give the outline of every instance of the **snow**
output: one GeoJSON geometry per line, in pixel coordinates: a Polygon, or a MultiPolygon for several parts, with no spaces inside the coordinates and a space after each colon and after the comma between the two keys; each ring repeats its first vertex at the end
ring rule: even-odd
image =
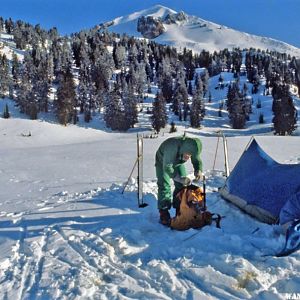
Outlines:
{"type": "Polygon", "coordinates": [[[13,36],[2,32],[0,32],[0,54],[4,55],[8,58],[6,59],[12,60],[13,54],[14,53],[16,54],[19,60],[22,60],[24,55],[24,51],[17,49],[14,41],[13,40],[13,36]]]}
{"type": "MultiPolygon", "coordinates": [[[[0,100],[0,113],[7,102],[13,118],[0,120],[0,250],[0,299],[251,299],[285,299],[285,293],[299,293],[300,251],[284,258],[262,257],[263,254],[273,254],[284,246],[284,237],[275,232],[276,227],[260,223],[223,200],[218,193],[218,188],[224,184],[224,161],[222,145],[218,149],[215,170],[213,166],[218,137],[216,131],[222,130],[227,134],[230,168],[233,168],[253,134],[257,134],[257,139],[262,148],[279,162],[290,163],[299,163],[299,135],[288,137],[274,137],[270,131],[269,124],[249,123],[247,129],[238,132],[229,128],[225,113],[223,118],[216,118],[217,108],[226,91],[212,89],[213,102],[208,107],[204,126],[200,131],[178,126],[178,134],[182,134],[184,129],[189,136],[199,136],[203,144],[203,159],[205,174],[207,178],[207,200],[208,210],[225,216],[219,229],[212,225],[201,230],[173,231],[158,223],[154,158],[155,151],[163,140],[173,135],[166,130],[157,138],[144,140],[144,201],[149,205],[145,208],[137,208],[136,171],[123,194],[122,191],[135,162],[137,133],[149,135],[146,116],[141,127],[125,133],[114,133],[104,128],[102,123],[96,118],[89,126],[82,124],[64,127],[44,117],[38,121],[32,121],[19,114],[9,99],[0,100]]],[[[270,96],[259,95],[266,113],[270,96]]],[[[224,84],[232,79],[232,74],[224,74],[224,84]]],[[[214,87],[218,82],[216,77],[211,79],[210,86],[214,87]]],[[[270,111],[266,118],[271,119],[270,111]]],[[[190,163],[187,168],[192,172],[190,163]]]]}

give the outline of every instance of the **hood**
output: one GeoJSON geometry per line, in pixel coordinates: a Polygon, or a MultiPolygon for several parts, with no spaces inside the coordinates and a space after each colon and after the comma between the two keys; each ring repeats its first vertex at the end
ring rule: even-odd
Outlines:
{"type": "Polygon", "coordinates": [[[196,157],[200,155],[202,148],[202,146],[200,140],[198,139],[186,137],[184,137],[182,141],[182,145],[179,152],[181,156],[184,153],[189,153],[193,156],[191,157],[196,157]]]}

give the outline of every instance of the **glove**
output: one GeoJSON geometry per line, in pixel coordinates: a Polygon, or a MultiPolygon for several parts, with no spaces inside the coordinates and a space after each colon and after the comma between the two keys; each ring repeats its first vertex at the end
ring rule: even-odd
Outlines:
{"type": "Polygon", "coordinates": [[[187,186],[191,184],[191,179],[187,177],[181,177],[177,175],[174,179],[174,181],[175,181],[182,184],[183,186],[187,186]]]}
{"type": "Polygon", "coordinates": [[[201,171],[199,170],[198,170],[194,171],[194,173],[195,179],[193,180],[198,181],[203,180],[203,175],[201,171]]]}

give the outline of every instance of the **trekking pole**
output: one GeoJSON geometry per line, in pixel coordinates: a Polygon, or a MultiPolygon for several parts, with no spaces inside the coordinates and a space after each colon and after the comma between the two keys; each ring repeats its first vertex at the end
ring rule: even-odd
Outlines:
{"type": "Polygon", "coordinates": [[[204,175],[203,178],[203,192],[204,200],[203,198],[204,204],[204,210],[205,212],[207,208],[206,203],[206,179],[204,175]]]}

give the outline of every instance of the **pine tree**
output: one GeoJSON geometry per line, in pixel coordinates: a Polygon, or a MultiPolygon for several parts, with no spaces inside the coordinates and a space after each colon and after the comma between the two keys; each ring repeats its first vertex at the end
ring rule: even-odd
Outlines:
{"type": "Polygon", "coordinates": [[[36,72],[35,76],[32,81],[33,86],[33,90],[34,96],[38,105],[38,111],[47,112],[48,112],[49,98],[50,88],[52,83],[53,71],[51,61],[52,63],[52,58],[44,52],[45,53],[41,54],[40,60],[36,68],[36,72]]]}
{"type": "Polygon", "coordinates": [[[21,68],[20,66],[20,72],[19,72],[15,87],[16,89],[16,96],[17,104],[19,108],[21,113],[25,113],[29,115],[30,115],[30,109],[32,109],[30,103],[33,103],[35,101],[33,96],[32,87],[32,80],[34,77],[35,67],[32,60],[30,53],[25,53],[23,63],[21,68]]]}
{"type": "Polygon", "coordinates": [[[5,119],[11,118],[10,117],[10,115],[8,105],[6,104],[4,108],[3,117],[5,119]]]}
{"type": "Polygon", "coordinates": [[[297,112],[293,102],[293,98],[291,96],[289,92],[289,87],[286,85],[280,85],[278,84],[274,86],[272,93],[273,95],[273,104],[272,109],[274,113],[273,121],[274,125],[274,134],[283,135],[291,135],[293,131],[297,128],[297,112]]]}
{"type": "Polygon", "coordinates": [[[11,18],[5,20],[5,25],[6,33],[11,34],[12,34],[14,27],[14,23],[11,18]]]}
{"type": "Polygon", "coordinates": [[[0,97],[4,98],[8,93],[11,80],[10,81],[9,69],[9,65],[8,60],[5,55],[6,54],[2,55],[0,53],[0,97]]]}
{"type": "Polygon", "coordinates": [[[199,80],[197,83],[196,89],[194,94],[193,96],[191,109],[190,116],[190,120],[191,126],[195,128],[199,128],[200,126],[201,121],[203,120],[205,114],[205,110],[203,98],[203,89],[202,80],[199,80]]]}
{"type": "Polygon", "coordinates": [[[60,123],[66,126],[72,119],[76,100],[75,86],[73,78],[73,76],[70,69],[68,68],[67,70],[62,73],[60,77],[59,86],[57,90],[56,109],[57,116],[60,123]]]}
{"type": "Polygon", "coordinates": [[[121,67],[125,66],[126,58],[126,48],[122,45],[116,43],[113,49],[113,57],[115,64],[116,68],[123,68],[121,67]]]}
{"type": "Polygon", "coordinates": [[[130,66],[128,82],[130,82],[131,86],[135,88],[136,93],[141,95],[144,91],[147,82],[147,78],[145,69],[145,65],[146,64],[142,63],[135,62],[135,64],[131,66],[130,66]]]}
{"type": "Polygon", "coordinates": [[[4,31],[4,21],[3,17],[0,17],[0,31],[4,31]]]}
{"type": "Polygon", "coordinates": [[[180,108],[182,107],[184,114],[184,119],[186,122],[186,115],[188,107],[188,95],[187,88],[183,80],[181,79],[178,80],[177,86],[174,93],[173,98],[172,109],[175,115],[179,115],[180,113],[180,108]]]}
{"type": "Polygon", "coordinates": [[[199,128],[202,120],[203,119],[201,115],[202,106],[201,104],[202,98],[201,94],[200,94],[196,92],[193,96],[192,104],[191,108],[190,117],[190,121],[191,127],[195,128],[199,128]]]}
{"type": "Polygon", "coordinates": [[[129,84],[125,89],[123,93],[122,98],[124,108],[125,118],[128,124],[128,127],[133,128],[134,126],[138,121],[137,102],[137,98],[135,94],[134,93],[133,87],[129,84]]]}
{"type": "Polygon", "coordinates": [[[205,96],[208,90],[209,78],[209,74],[207,70],[205,68],[205,71],[201,74],[201,78],[203,87],[203,95],[205,96]]]}
{"type": "Polygon", "coordinates": [[[105,112],[104,119],[106,123],[106,126],[112,129],[112,130],[127,131],[130,127],[126,119],[124,109],[121,98],[120,92],[115,88],[111,91],[109,96],[105,104],[105,112]]]}
{"type": "Polygon", "coordinates": [[[163,77],[161,87],[161,91],[163,95],[163,96],[166,100],[167,103],[170,103],[172,99],[173,95],[173,80],[172,76],[168,73],[165,73],[163,77]]]}
{"type": "Polygon", "coordinates": [[[11,72],[13,77],[13,81],[14,80],[16,84],[18,80],[18,79],[20,75],[20,71],[21,65],[19,61],[18,56],[17,57],[16,53],[13,53],[12,58],[12,68],[11,72]]]}
{"type": "Polygon", "coordinates": [[[162,95],[161,93],[158,93],[155,100],[153,104],[152,113],[152,118],[151,116],[152,122],[152,126],[158,134],[163,127],[164,129],[167,123],[167,116],[165,100],[162,95]]]}
{"type": "Polygon", "coordinates": [[[237,83],[233,83],[235,84],[230,85],[228,90],[227,97],[227,109],[229,114],[229,118],[232,126],[235,129],[243,129],[245,125],[247,117],[247,112],[246,112],[248,108],[245,105],[245,100],[242,93],[240,91],[237,83]]]}

